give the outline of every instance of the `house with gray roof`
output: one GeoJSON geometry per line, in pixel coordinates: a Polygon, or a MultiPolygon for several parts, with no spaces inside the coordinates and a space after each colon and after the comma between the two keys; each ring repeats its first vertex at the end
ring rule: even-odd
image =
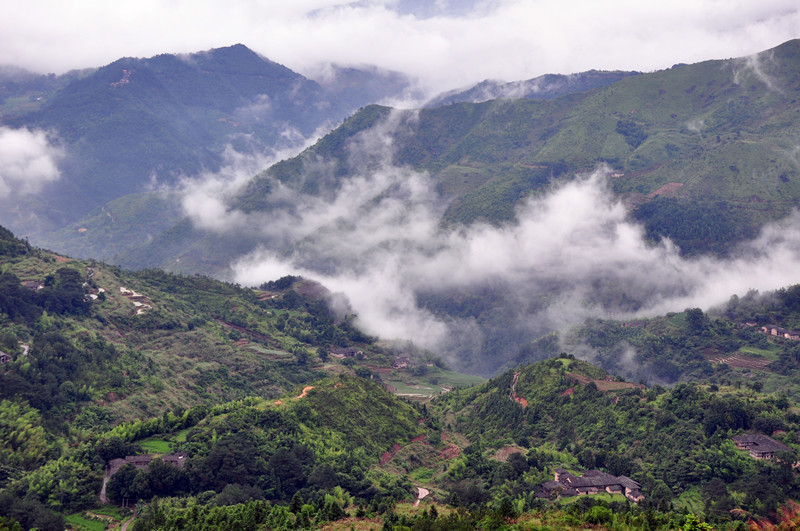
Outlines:
{"type": "Polygon", "coordinates": [[[747,449],[751,457],[758,459],[774,459],[778,452],[786,451],[794,453],[791,448],[763,434],[750,433],[736,436],[732,438],[737,447],[741,449],[747,449]]]}
{"type": "Polygon", "coordinates": [[[586,495],[592,495],[604,492],[615,494],[622,494],[631,501],[638,502],[645,498],[641,491],[641,485],[627,476],[616,476],[597,470],[590,470],[579,476],[573,474],[562,468],[556,468],[554,472],[554,480],[543,483],[539,496],[549,498],[553,496],[586,495]]]}

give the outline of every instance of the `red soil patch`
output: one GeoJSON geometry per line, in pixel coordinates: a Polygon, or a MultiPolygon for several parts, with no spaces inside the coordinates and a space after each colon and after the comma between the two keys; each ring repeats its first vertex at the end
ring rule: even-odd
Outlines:
{"type": "Polygon", "coordinates": [[[449,444],[447,447],[442,450],[439,454],[439,458],[446,460],[452,459],[459,456],[462,450],[457,446],[453,444],[449,444]]]}
{"type": "MultiPolygon", "coordinates": [[[[399,451],[405,446],[400,446],[399,444],[395,443],[390,450],[382,454],[380,461],[380,465],[384,465],[390,461],[398,451],[399,451]]],[[[406,446],[418,442],[422,442],[426,439],[426,435],[421,435],[412,439],[406,446]]]]}
{"type": "Polygon", "coordinates": [[[382,466],[389,462],[398,451],[402,448],[399,444],[395,443],[392,448],[392,449],[384,453],[381,458],[380,463],[382,466]]]}
{"type": "Polygon", "coordinates": [[[574,394],[574,387],[570,387],[561,393],[561,396],[570,396],[574,394]]]}
{"type": "Polygon", "coordinates": [[[307,396],[308,391],[312,390],[315,387],[311,386],[305,386],[301,394],[296,397],[299,398],[303,398],[306,396],[307,396]]]}
{"type": "Polygon", "coordinates": [[[70,261],[70,259],[68,258],[56,255],[52,255],[58,263],[65,263],[70,261]]]}
{"type": "Polygon", "coordinates": [[[528,405],[528,401],[525,399],[517,395],[516,390],[516,386],[521,372],[517,370],[514,374],[511,387],[511,394],[514,401],[519,404],[525,409],[528,405]]]}

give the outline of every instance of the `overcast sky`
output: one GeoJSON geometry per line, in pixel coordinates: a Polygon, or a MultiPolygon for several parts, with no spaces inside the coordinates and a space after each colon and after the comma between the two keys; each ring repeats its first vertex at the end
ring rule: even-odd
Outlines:
{"type": "Polygon", "coordinates": [[[241,43],[271,59],[310,76],[316,64],[327,61],[348,64],[373,64],[415,75],[430,89],[441,90],[463,86],[488,78],[512,81],[549,73],[572,73],[594,68],[650,71],[669,67],[676,63],[728,58],[751,54],[800,36],[800,1],[791,0],[366,0],[359,2],[327,0],[31,0],[0,2],[0,63],[13,64],[37,71],[61,73],[74,68],[102,66],[124,56],[147,57],[160,53],[186,53],[241,43]]]}

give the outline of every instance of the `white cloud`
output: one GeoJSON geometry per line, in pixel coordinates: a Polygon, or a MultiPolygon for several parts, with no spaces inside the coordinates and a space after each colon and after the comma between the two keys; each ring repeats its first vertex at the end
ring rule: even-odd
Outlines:
{"type": "Polygon", "coordinates": [[[44,184],[59,179],[60,173],[58,166],[58,162],[64,154],[61,148],[51,144],[46,134],[42,131],[31,131],[27,129],[13,129],[5,127],[0,127],[0,197],[4,198],[12,196],[30,194],[38,192],[44,184]]]}
{"type": "Polygon", "coordinates": [[[529,78],[546,73],[570,73],[593,68],[651,70],[668,67],[675,63],[749,55],[800,36],[800,8],[795,0],[684,0],[668,2],[569,0],[503,0],[473,3],[469,14],[441,3],[435,8],[393,1],[347,2],[340,0],[311,0],[299,2],[234,0],[222,6],[213,1],[159,0],[108,2],[85,0],[65,3],[52,0],[32,0],[23,4],[6,1],[0,8],[0,45],[5,61],[53,71],[106,64],[122,56],[147,56],[167,52],[191,52],[241,42],[270,58],[304,72],[312,72],[319,63],[374,64],[418,76],[429,89],[443,90],[490,78],[513,80],[529,78]]]}
{"type": "Polygon", "coordinates": [[[765,229],[760,237],[746,245],[738,258],[728,260],[706,257],[686,260],[669,240],[655,246],[645,241],[643,228],[630,221],[622,204],[607,189],[602,170],[559,187],[544,197],[528,200],[518,211],[518,221],[501,226],[477,225],[450,231],[442,230],[434,183],[429,176],[406,169],[384,166],[346,181],[330,202],[304,197],[301,207],[290,212],[270,211],[268,224],[271,231],[289,236],[278,248],[273,237],[264,239],[268,244],[233,264],[237,282],[253,285],[288,274],[299,274],[319,280],[333,291],[346,294],[365,331],[389,339],[407,339],[452,357],[468,348],[480,349],[482,338],[474,320],[436,316],[419,304],[420,295],[476,294],[486,290],[497,295],[494,309],[503,321],[484,327],[480,333],[533,338],[539,334],[582,322],[586,317],[650,316],[697,306],[707,308],[751,289],[768,290],[800,282],[796,265],[800,260],[800,213],[765,229]]]}

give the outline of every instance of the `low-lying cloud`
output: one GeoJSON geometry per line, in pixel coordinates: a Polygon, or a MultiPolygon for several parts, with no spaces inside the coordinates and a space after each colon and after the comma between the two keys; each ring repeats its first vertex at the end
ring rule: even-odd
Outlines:
{"type": "Polygon", "coordinates": [[[64,155],[63,149],[52,143],[45,132],[39,130],[33,131],[26,129],[14,129],[0,126],[0,198],[5,198],[36,193],[47,183],[58,180],[61,174],[57,164],[64,155]]]}
{"type": "MultiPolygon", "coordinates": [[[[515,221],[499,225],[480,224],[444,230],[440,221],[447,205],[430,174],[392,165],[392,135],[414,121],[414,113],[398,112],[380,127],[364,133],[350,144],[352,168],[370,168],[340,180],[324,180],[332,171],[329,161],[306,161],[307,174],[292,187],[274,180],[262,201],[266,209],[247,214],[228,207],[224,200],[208,205],[187,197],[184,204],[199,226],[219,231],[247,231],[262,244],[232,265],[235,281],[253,286],[292,273],[319,280],[333,292],[345,295],[363,330],[383,338],[409,340],[447,356],[455,365],[489,373],[511,358],[522,344],[548,332],[563,329],[589,318],[651,316],[692,307],[707,308],[751,289],[768,290],[800,282],[800,213],[764,228],[760,236],[742,247],[735,258],[684,258],[670,241],[647,242],[643,228],[631,220],[625,206],[608,190],[604,167],[519,204],[515,221]],[[314,194],[301,191],[316,176],[314,194]]],[[[206,198],[216,196],[215,187],[197,188],[206,198]]]]}

